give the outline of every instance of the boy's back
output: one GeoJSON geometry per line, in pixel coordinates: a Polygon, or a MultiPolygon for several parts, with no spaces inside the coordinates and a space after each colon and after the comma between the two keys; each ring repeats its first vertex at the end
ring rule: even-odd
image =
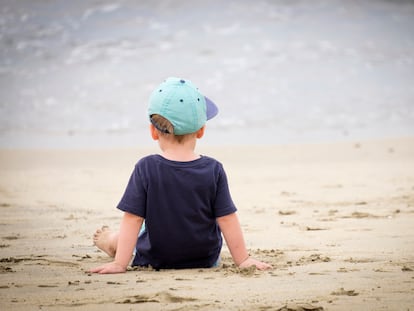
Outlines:
{"type": "Polygon", "coordinates": [[[218,259],[222,244],[221,233],[215,218],[234,213],[236,209],[229,192],[227,178],[221,163],[212,158],[204,156],[192,161],[182,162],[168,160],[159,155],[151,155],[140,160],[135,167],[125,192],[118,207],[123,211],[145,218],[146,228],[138,240],[137,247],[137,254],[132,265],[150,265],[156,268],[178,268],[211,267],[218,259]]]}

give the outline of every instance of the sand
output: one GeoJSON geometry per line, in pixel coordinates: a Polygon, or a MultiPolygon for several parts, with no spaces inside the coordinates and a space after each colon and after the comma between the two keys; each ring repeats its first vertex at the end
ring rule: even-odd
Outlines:
{"type": "Polygon", "coordinates": [[[134,164],[143,155],[157,151],[156,147],[112,150],[0,150],[0,310],[228,310],[414,310],[414,137],[384,140],[302,145],[268,146],[199,146],[199,151],[221,160],[227,171],[232,194],[237,206],[247,245],[253,255],[272,264],[274,269],[269,271],[241,270],[234,266],[224,246],[221,267],[208,269],[169,270],[153,271],[149,269],[132,270],[120,275],[98,275],[86,273],[90,268],[108,261],[108,257],[92,245],[92,235],[96,228],[106,224],[115,230],[119,225],[121,214],[116,208],[134,164]]]}

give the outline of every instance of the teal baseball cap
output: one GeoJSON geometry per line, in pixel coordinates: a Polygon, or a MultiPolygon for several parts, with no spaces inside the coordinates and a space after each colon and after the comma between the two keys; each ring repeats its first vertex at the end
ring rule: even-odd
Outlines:
{"type": "Polygon", "coordinates": [[[170,77],[160,84],[152,93],[149,100],[148,113],[149,117],[155,114],[160,115],[172,123],[175,135],[182,135],[196,132],[205,125],[206,121],[216,116],[218,112],[218,107],[212,101],[202,94],[198,89],[191,81],[174,77],[170,77]]]}

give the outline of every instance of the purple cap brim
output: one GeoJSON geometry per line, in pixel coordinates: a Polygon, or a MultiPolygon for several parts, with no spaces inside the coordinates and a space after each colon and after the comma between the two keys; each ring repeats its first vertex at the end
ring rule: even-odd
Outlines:
{"type": "Polygon", "coordinates": [[[207,120],[209,120],[216,116],[218,113],[218,108],[210,99],[205,96],[206,106],[206,112],[207,120]]]}

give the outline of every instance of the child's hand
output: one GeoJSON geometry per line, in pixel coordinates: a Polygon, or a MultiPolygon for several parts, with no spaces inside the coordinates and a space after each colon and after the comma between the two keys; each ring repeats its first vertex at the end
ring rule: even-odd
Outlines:
{"type": "Polygon", "coordinates": [[[104,274],[108,274],[125,273],[126,271],[126,267],[124,267],[115,262],[112,262],[92,269],[88,272],[95,273],[104,274]]]}
{"type": "Polygon", "coordinates": [[[260,270],[264,270],[271,269],[272,267],[271,265],[257,260],[253,258],[249,257],[239,265],[239,268],[248,268],[252,266],[256,266],[256,268],[260,270]]]}

